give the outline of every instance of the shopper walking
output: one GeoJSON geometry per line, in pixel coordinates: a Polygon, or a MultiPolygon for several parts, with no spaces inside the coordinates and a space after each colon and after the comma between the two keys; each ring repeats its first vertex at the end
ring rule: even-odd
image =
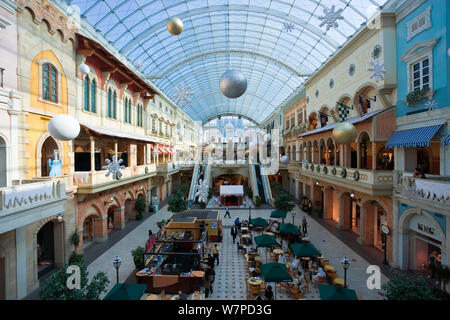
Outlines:
{"type": "Polygon", "coordinates": [[[305,234],[307,233],[307,223],[306,218],[307,217],[303,216],[302,223],[302,233],[305,234]]]}
{"type": "Polygon", "coordinates": [[[225,219],[228,215],[229,218],[231,218],[228,206],[226,209],[226,213],[225,213],[224,217],[225,219]]]}
{"type": "Polygon", "coordinates": [[[234,245],[235,241],[237,234],[237,230],[235,226],[232,226],[231,231],[231,235],[233,239],[233,243],[234,245]]]}
{"type": "Polygon", "coordinates": [[[214,260],[212,261],[216,261],[217,259],[217,265],[219,265],[219,246],[218,248],[217,244],[215,244],[213,250],[213,256],[214,260]]]}
{"type": "Polygon", "coordinates": [[[205,291],[205,298],[208,298],[211,287],[210,276],[208,270],[205,273],[204,287],[205,291]]]}

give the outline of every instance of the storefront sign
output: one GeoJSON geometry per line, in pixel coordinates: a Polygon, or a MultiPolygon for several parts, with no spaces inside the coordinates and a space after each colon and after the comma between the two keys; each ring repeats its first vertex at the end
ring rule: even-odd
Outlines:
{"type": "Polygon", "coordinates": [[[435,235],[435,229],[433,228],[420,223],[417,224],[418,229],[426,232],[433,235],[434,233],[435,235]]]}
{"type": "Polygon", "coordinates": [[[212,222],[210,223],[211,229],[217,229],[217,222],[212,222]]]}

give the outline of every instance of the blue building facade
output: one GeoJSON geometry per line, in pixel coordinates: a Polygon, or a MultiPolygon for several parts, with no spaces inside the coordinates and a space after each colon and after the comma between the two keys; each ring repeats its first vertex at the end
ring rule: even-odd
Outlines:
{"type": "Polygon", "coordinates": [[[432,274],[430,262],[435,260],[449,266],[450,192],[450,147],[449,143],[450,97],[450,1],[434,0],[409,0],[399,2],[395,9],[396,19],[396,37],[398,88],[398,98],[396,110],[396,131],[386,145],[394,150],[395,160],[394,183],[394,200],[393,247],[394,265],[406,269],[432,274]]]}

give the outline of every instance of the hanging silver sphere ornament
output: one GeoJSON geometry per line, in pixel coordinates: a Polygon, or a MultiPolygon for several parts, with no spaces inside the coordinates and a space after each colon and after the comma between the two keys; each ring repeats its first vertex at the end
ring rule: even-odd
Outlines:
{"type": "Polygon", "coordinates": [[[222,74],[219,85],[221,91],[226,97],[231,98],[237,98],[243,95],[247,88],[247,80],[243,73],[237,70],[229,70],[222,74]]]}
{"type": "Polygon", "coordinates": [[[80,64],[78,68],[79,72],[83,75],[85,75],[89,73],[90,71],[90,69],[88,65],[83,62],[83,63],[80,64]]]}
{"type": "Polygon", "coordinates": [[[183,23],[181,19],[175,16],[169,19],[166,26],[168,31],[173,35],[178,35],[182,33],[183,29],[183,23]]]}
{"type": "Polygon", "coordinates": [[[268,133],[264,135],[264,142],[268,142],[271,141],[271,137],[270,133],[268,133]]]}
{"type": "Polygon", "coordinates": [[[72,140],[76,138],[79,134],[80,130],[80,125],[78,120],[69,115],[62,114],[54,116],[49,122],[48,125],[48,130],[51,136],[57,140],[66,141],[72,140]]]}
{"type": "Polygon", "coordinates": [[[337,144],[348,144],[356,139],[357,131],[354,125],[348,122],[343,122],[338,125],[333,129],[332,134],[337,144]]]}
{"type": "Polygon", "coordinates": [[[283,155],[280,160],[281,164],[286,165],[289,163],[289,159],[288,156],[284,155],[283,155]]]}

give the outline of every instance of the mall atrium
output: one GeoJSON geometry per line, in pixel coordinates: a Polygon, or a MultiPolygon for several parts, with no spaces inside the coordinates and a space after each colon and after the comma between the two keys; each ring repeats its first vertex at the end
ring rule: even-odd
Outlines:
{"type": "Polygon", "coordinates": [[[353,300],[448,299],[450,273],[450,1],[439,0],[0,0],[0,300],[100,299],[105,300],[353,300]],[[81,275],[84,288],[71,287],[81,275]],[[395,288],[418,286],[401,294],[395,288]]]}

